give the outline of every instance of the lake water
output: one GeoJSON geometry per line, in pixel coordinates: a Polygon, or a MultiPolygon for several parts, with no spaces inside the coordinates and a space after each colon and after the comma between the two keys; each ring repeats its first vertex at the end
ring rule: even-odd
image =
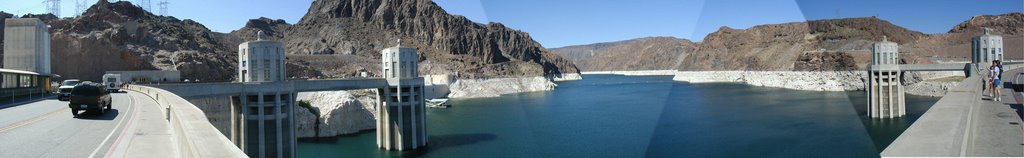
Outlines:
{"type": "Polygon", "coordinates": [[[380,150],[376,148],[374,132],[370,131],[340,137],[299,140],[298,157],[592,157],[868,157],[874,157],[891,142],[939,98],[907,95],[908,116],[900,119],[877,120],[866,117],[866,95],[862,92],[832,92],[802,91],[727,83],[693,84],[672,81],[670,76],[583,75],[584,80],[560,82],[554,91],[512,94],[499,97],[451,100],[452,109],[428,109],[428,147],[422,150],[401,152],[380,150]]]}

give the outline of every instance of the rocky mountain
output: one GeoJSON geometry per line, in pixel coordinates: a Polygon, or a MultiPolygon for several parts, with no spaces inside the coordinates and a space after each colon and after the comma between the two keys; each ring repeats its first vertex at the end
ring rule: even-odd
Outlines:
{"type": "Polygon", "coordinates": [[[583,71],[603,71],[626,70],[666,70],[675,69],[688,54],[696,48],[696,44],[688,40],[671,37],[648,37],[621,41],[591,44],[587,45],[568,46],[549,50],[571,60],[583,71]]]}
{"type": "Polygon", "coordinates": [[[244,27],[226,34],[219,34],[215,36],[221,43],[227,46],[235,46],[246,41],[252,41],[257,39],[256,34],[262,30],[265,39],[266,38],[272,40],[283,40],[285,35],[292,25],[281,19],[272,19],[264,17],[262,17],[255,19],[251,19],[247,21],[244,27]]]}
{"type": "Polygon", "coordinates": [[[679,66],[680,70],[836,70],[863,69],[870,60],[870,49],[871,43],[881,40],[882,36],[900,44],[901,61],[905,63],[930,63],[938,61],[967,61],[970,57],[971,38],[983,34],[982,28],[992,28],[995,34],[1003,36],[1006,58],[1024,58],[1022,45],[1012,43],[1024,43],[1024,14],[1016,12],[999,15],[982,15],[976,16],[953,27],[947,34],[926,34],[909,30],[874,17],[821,20],[793,23],[762,25],[743,30],[737,30],[724,27],[718,31],[710,34],[699,44],[697,50],[679,66]],[[825,66],[819,69],[808,67],[810,65],[825,66]],[[853,68],[845,67],[850,65],[849,59],[853,59],[853,68]]]}
{"type": "Polygon", "coordinates": [[[400,38],[402,46],[417,48],[421,56],[420,68],[422,74],[457,74],[459,78],[487,78],[533,76],[558,76],[565,74],[579,72],[572,62],[549,52],[526,33],[506,27],[499,23],[480,24],[473,22],[462,16],[449,14],[430,0],[320,0],[313,3],[305,16],[288,30],[284,37],[290,61],[308,63],[314,68],[330,76],[352,76],[361,71],[366,71],[372,74],[378,73],[379,52],[382,48],[397,46],[400,38]]]}
{"type": "Polygon", "coordinates": [[[295,25],[289,24],[282,20],[263,18],[250,20],[244,28],[228,33],[212,32],[204,26],[191,20],[180,20],[174,17],[154,15],[127,2],[110,2],[99,0],[80,17],[60,19],[52,18],[43,21],[51,26],[53,61],[53,72],[67,78],[79,78],[96,81],[107,70],[177,70],[182,72],[182,77],[207,81],[223,81],[234,79],[237,45],[242,42],[255,39],[256,32],[263,31],[267,38],[281,40],[287,44],[289,76],[299,78],[342,77],[355,76],[364,71],[374,75],[379,71],[379,51],[384,48],[395,46],[399,38],[403,39],[401,45],[420,49],[422,74],[457,74],[462,78],[484,78],[534,76],[559,76],[564,73],[579,73],[571,62],[549,52],[526,33],[495,23],[485,25],[472,22],[461,16],[451,15],[429,0],[408,1],[390,0],[324,0],[314,2],[305,17],[295,25]]]}
{"type": "Polygon", "coordinates": [[[591,59],[594,56],[601,53],[608,52],[608,48],[619,45],[631,40],[625,40],[623,41],[609,42],[595,43],[591,44],[579,45],[568,46],[556,48],[550,48],[549,50],[571,61],[576,64],[579,69],[584,70],[591,70],[586,65],[587,61],[591,59]]]}
{"type": "Polygon", "coordinates": [[[793,70],[798,71],[841,71],[856,70],[856,64],[853,56],[848,53],[842,52],[832,52],[810,51],[802,54],[798,57],[793,70]]]}
{"type": "Polygon", "coordinates": [[[210,37],[211,32],[202,25],[190,20],[181,20],[171,17],[156,16],[127,2],[110,3],[104,0],[100,0],[79,17],[59,19],[49,14],[22,16],[40,18],[50,27],[52,56],[51,60],[53,73],[61,75],[64,79],[75,78],[90,80],[99,80],[104,71],[117,70],[180,70],[184,78],[211,80],[228,80],[233,77],[234,67],[233,53],[210,37]]]}
{"type": "Polygon", "coordinates": [[[1024,13],[1018,12],[998,15],[979,15],[962,22],[950,29],[947,33],[931,35],[916,42],[912,49],[922,54],[949,59],[969,60],[970,56],[971,42],[972,38],[984,33],[983,28],[989,28],[993,30],[992,34],[1003,36],[1004,50],[1004,57],[1011,58],[1024,58],[1024,41],[1024,13]]]}
{"type": "Polygon", "coordinates": [[[866,63],[870,58],[870,47],[873,42],[881,40],[883,36],[887,36],[889,40],[902,44],[910,43],[927,35],[922,33],[909,30],[874,17],[857,18],[818,20],[803,22],[761,25],[742,30],[723,27],[707,36],[698,46],[697,50],[684,60],[678,69],[683,70],[795,70],[795,65],[802,55],[810,51],[821,51],[822,49],[830,51],[840,51],[854,57],[856,63],[866,63]]]}

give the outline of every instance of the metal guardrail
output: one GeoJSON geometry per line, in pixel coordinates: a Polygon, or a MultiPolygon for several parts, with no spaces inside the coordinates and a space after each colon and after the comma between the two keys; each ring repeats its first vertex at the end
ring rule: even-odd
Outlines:
{"type": "Polygon", "coordinates": [[[237,147],[209,122],[203,111],[188,101],[174,94],[162,89],[145,86],[135,85],[127,85],[124,89],[135,91],[150,97],[157,102],[158,106],[165,110],[167,120],[168,120],[173,131],[172,135],[178,150],[176,157],[199,157],[222,158],[249,157],[237,147]]]}

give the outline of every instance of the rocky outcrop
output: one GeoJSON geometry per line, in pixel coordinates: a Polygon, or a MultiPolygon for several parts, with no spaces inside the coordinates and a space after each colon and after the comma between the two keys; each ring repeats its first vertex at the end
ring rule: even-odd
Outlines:
{"type": "Polygon", "coordinates": [[[79,17],[62,19],[41,16],[46,24],[51,26],[51,45],[53,73],[59,74],[64,78],[77,78],[89,80],[99,80],[104,71],[117,70],[178,70],[182,72],[182,78],[198,79],[209,81],[229,80],[233,78],[235,56],[232,50],[211,38],[211,32],[202,25],[190,20],[179,20],[173,17],[156,16],[127,2],[116,2],[98,1],[79,17]]]}
{"type": "Polygon", "coordinates": [[[956,33],[975,32],[982,31],[981,28],[989,28],[997,32],[1010,35],[1018,35],[1024,32],[1024,28],[1020,27],[1024,24],[1024,13],[1017,12],[998,15],[981,15],[975,16],[970,19],[958,24],[948,31],[948,33],[956,33]]]}
{"type": "MultiPolygon", "coordinates": [[[[726,82],[741,83],[756,86],[783,88],[801,90],[824,91],[859,91],[865,89],[867,75],[866,71],[860,70],[854,71],[681,71],[677,72],[673,80],[694,83],[705,83],[726,82]]],[[[907,72],[902,80],[905,90],[907,94],[938,97],[945,95],[949,88],[955,86],[963,80],[963,72],[955,71],[939,71],[935,72],[907,72]]]]}
{"type": "Polygon", "coordinates": [[[959,84],[965,78],[964,72],[960,71],[930,71],[926,72],[906,72],[903,81],[906,94],[940,97],[946,94],[950,88],[959,84]]]}
{"type": "Polygon", "coordinates": [[[732,70],[749,70],[753,71],[764,70],[782,70],[786,71],[795,70],[794,65],[804,52],[825,50],[836,51],[860,52],[868,57],[854,62],[861,63],[867,63],[870,59],[869,49],[871,44],[876,41],[880,41],[884,34],[891,41],[903,44],[911,42],[926,35],[919,32],[911,31],[874,17],[856,18],[819,20],[779,24],[759,25],[744,30],[740,30],[723,27],[717,31],[710,34],[697,46],[697,50],[690,54],[679,67],[680,70],[689,71],[732,70]]]}
{"type": "Polygon", "coordinates": [[[579,45],[568,46],[556,48],[550,48],[549,50],[575,63],[578,68],[582,71],[588,71],[589,69],[586,65],[589,60],[594,56],[601,53],[608,52],[608,48],[620,45],[631,40],[626,40],[622,41],[610,42],[595,43],[591,44],[579,45]]]}
{"type": "Polygon", "coordinates": [[[278,20],[263,18],[250,20],[244,28],[228,33],[211,32],[202,25],[190,20],[180,20],[173,17],[154,15],[127,2],[98,1],[79,17],[64,19],[41,17],[51,27],[53,59],[55,73],[67,78],[79,78],[96,81],[106,70],[180,70],[183,78],[198,79],[205,81],[224,81],[233,79],[234,75],[237,44],[255,38],[255,32],[263,31],[267,38],[284,40],[288,54],[289,76],[295,78],[357,77],[361,72],[368,72],[372,76],[379,76],[379,50],[397,45],[397,39],[403,39],[403,46],[417,48],[422,56],[421,63],[431,63],[433,69],[423,71],[450,74],[458,74],[458,78],[485,78],[539,76],[555,78],[578,73],[576,67],[569,61],[549,52],[526,33],[506,27],[499,23],[479,24],[460,16],[448,14],[430,0],[403,1],[389,0],[325,0],[314,2],[303,19],[294,25],[278,20]]]}
{"type": "Polygon", "coordinates": [[[743,83],[756,86],[773,87],[801,90],[824,91],[850,91],[863,90],[865,86],[864,82],[867,75],[867,71],[679,71],[672,80],[695,83],[732,82],[743,83]]]}
{"type": "Polygon", "coordinates": [[[826,52],[810,51],[802,54],[797,58],[797,61],[794,66],[794,70],[799,71],[846,71],[857,70],[855,61],[853,56],[847,53],[843,52],[826,52]]]}
{"type": "Polygon", "coordinates": [[[566,81],[581,80],[583,79],[580,73],[567,73],[565,74],[564,74],[548,76],[549,79],[553,81],[566,81]]]}
{"type": "Polygon", "coordinates": [[[296,108],[296,136],[300,138],[323,137],[328,137],[352,133],[375,128],[375,118],[377,118],[375,107],[379,103],[377,102],[374,90],[358,90],[354,91],[333,91],[311,92],[303,92],[298,94],[296,100],[310,103],[311,107],[315,109],[296,108]],[[309,110],[317,111],[315,113],[309,110]]]}
{"type": "Polygon", "coordinates": [[[949,89],[959,84],[959,82],[954,82],[932,81],[925,81],[907,85],[904,87],[906,94],[925,96],[939,97],[943,96],[947,93],[949,89]]]}
{"type": "MultiPolygon", "coordinates": [[[[428,61],[440,69],[424,72],[424,74],[458,74],[458,78],[491,78],[537,76],[548,76],[573,73],[578,73],[576,67],[569,61],[549,52],[526,33],[506,27],[499,23],[481,24],[475,23],[462,16],[450,15],[430,0],[320,0],[313,3],[305,16],[289,30],[284,39],[288,52],[293,54],[338,55],[350,55],[346,65],[376,64],[381,49],[398,45],[398,38],[403,46],[417,48],[421,56],[421,65],[428,61]]],[[[340,72],[324,73],[330,75],[345,76],[357,73],[361,67],[345,67],[340,72]]],[[[375,77],[378,71],[368,71],[375,77]]],[[[325,72],[332,71],[320,69],[325,72]]]]}
{"type": "Polygon", "coordinates": [[[546,91],[553,90],[556,85],[548,79],[543,77],[523,77],[521,78],[507,78],[485,79],[459,79],[449,86],[450,90],[449,98],[467,98],[490,97],[496,97],[505,94],[539,91],[546,91]]]}
{"type": "MultiPolygon", "coordinates": [[[[1004,43],[1024,43],[1024,13],[1016,12],[999,15],[979,15],[953,27],[947,34],[926,34],[910,30],[875,17],[831,19],[775,24],[758,25],[747,29],[736,29],[724,27],[708,35],[690,51],[680,56],[673,54],[663,54],[657,57],[662,60],[680,60],[673,69],[685,71],[818,71],[864,69],[871,59],[870,49],[872,44],[887,36],[888,40],[900,44],[900,57],[903,63],[916,64],[927,64],[942,60],[965,61],[969,60],[971,38],[983,34],[982,28],[993,28],[995,34],[1004,36],[1004,43]]],[[[607,68],[592,63],[608,63],[606,66],[630,62],[627,67],[618,67],[613,70],[650,70],[646,66],[656,62],[640,62],[652,59],[647,57],[642,57],[645,47],[635,47],[624,52],[625,56],[618,56],[606,61],[596,62],[603,52],[612,52],[613,47],[627,45],[635,40],[621,41],[550,49],[572,60],[583,70],[595,70],[607,68]]],[[[1004,52],[1024,52],[1024,45],[1006,44],[1004,52]]],[[[1006,53],[1007,58],[1023,58],[1021,53],[1006,53]]],[[[655,48],[658,44],[639,44],[655,48]]]]}
{"type": "Polygon", "coordinates": [[[551,51],[571,60],[583,71],[649,70],[657,70],[674,69],[679,66],[680,62],[686,58],[688,52],[692,51],[696,48],[696,44],[688,40],[671,37],[648,37],[622,41],[563,47],[550,49],[551,51]]]}
{"type": "Polygon", "coordinates": [[[257,33],[262,31],[265,39],[272,40],[282,40],[291,27],[292,25],[281,19],[272,19],[264,17],[262,17],[255,19],[251,19],[241,28],[226,34],[218,34],[215,38],[221,43],[227,46],[236,46],[246,41],[252,41],[257,39],[257,33]]]}
{"type": "Polygon", "coordinates": [[[992,34],[1003,36],[1004,50],[1006,58],[1023,58],[1024,54],[1011,52],[1020,52],[1024,51],[1024,45],[1019,43],[1024,43],[1024,13],[1017,12],[998,15],[981,15],[975,16],[958,24],[952,28],[946,34],[936,34],[928,36],[917,41],[910,49],[914,53],[925,54],[932,56],[963,60],[964,61],[970,60],[971,44],[972,38],[984,33],[983,28],[989,28],[993,30],[992,34]]]}

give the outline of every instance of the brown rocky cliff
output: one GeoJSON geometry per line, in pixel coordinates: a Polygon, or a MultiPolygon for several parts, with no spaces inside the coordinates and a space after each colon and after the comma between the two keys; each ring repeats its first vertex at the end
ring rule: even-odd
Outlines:
{"type": "Polygon", "coordinates": [[[588,61],[594,56],[601,53],[608,52],[608,48],[619,45],[630,40],[624,40],[626,41],[608,42],[599,43],[580,45],[568,46],[556,48],[550,48],[549,50],[571,61],[576,64],[576,66],[582,70],[590,70],[587,65],[588,61]]]}
{"type": "MultiPolygon", "coordinates": [[[[461,16],[447,14],[444,10],[429,0],[322,0],[313,2],[308,12],[284,37],[288,52],[294,54],[329,54],[359,58],[345,65],[372,65],[363,61],[378,61],[380,49],[397,45],[397,39],[401,38],[403,46],[417,48],[421,56],[421,70],[424,74],[441,73],[458,73],[460,78],[481,78],[535,76],[555,76],[565,73],[578,73],[576,67],[569,61],[549,52],[526,33],[508,28],[498,23],[483,24],[475,23],[461,16]]],[[[355,67],[340,74],[351,74],[355,67]]],[[[369,68],[374,71],[379,68],[369,68]]]]}
{"type": "MultiPolygon", "coordinates": [[[[818,51],[822,49],[833,51],[842,51],[852,56],[867,56],[872,42],[881,40],[883,35],[898,43],[905,44],[926,36],[923,33],[912,31],[873,17],[867,18],[855,18],[820,20],[754,26],[748,29],[740,30],[723,27],[717,31],[710,34],[697,46],[697,50],[690,54],[679,66],[679,70],[794,70],[794,65],[802,54],[809,51],[818,51]]],[[[869,58],[853,58],[858,60],[854,63],[866,63],[869,58]]]]}
{"type": "Polygon", "coordinates": [[[77,78],[88,80],[98,80],[105,71],[120,70],[180,70],[183,78],[198,79],[209,81],[233,79],[234,73],[234,52],[213,39],[209,30],[202,25],[190,20],[179,20],[173,17],[156,16],[127,2],[110,3],[100,0],[79,17],[46,22],[51,28],[53,72],[66,79],[77,78]]]}
{"type": "Polygon", "coordinates": [[[579,68],[585,71],[612,71],[635,70],[668,70],[675,69],[686,56],[696,48],[696,44],[688,40],[671,37],[648,37],[622,41],[563,47],[550,49],[552,51],[575,62],[579,68]]]}
{"type": "Polygon", "coordinates": [[[975,16],[958,24],[944,34],[937,34],[929,36],[918,41],[911,49],[921,54],[949,59],[966,60],[970,60],[971,38],[984,34],[983,28],[989,28],[993,30],[992,34],[1003,36],[1004,50],[1005,57],[1017,59],[1024,58],[1024,13],[1018,12],[998,15],[981,15],[975,16]]]}

